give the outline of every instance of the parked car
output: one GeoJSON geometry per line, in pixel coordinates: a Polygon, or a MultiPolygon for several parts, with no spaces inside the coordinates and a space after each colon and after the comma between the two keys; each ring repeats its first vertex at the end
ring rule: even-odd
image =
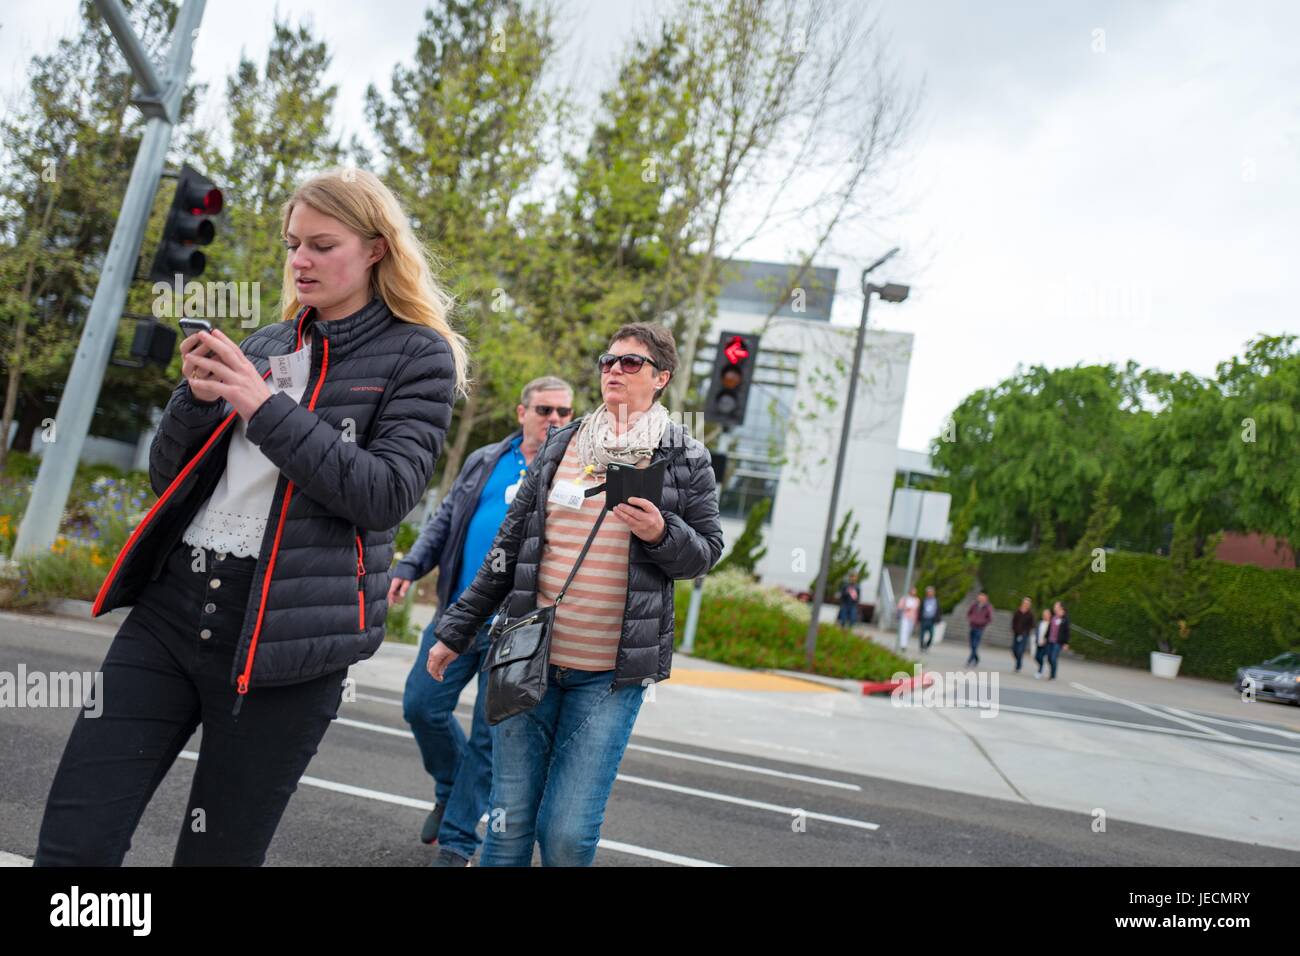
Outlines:
{"type": "Polygon", "coordinates": [[[1261,664],[1240,668],[1236,672],[1235,688],[1240,692],[1244,691],[1248,683],[1253,684],[1256,697],[1277,699],[1300,704],[1300,652],[1289,651],[1261,664]]]}

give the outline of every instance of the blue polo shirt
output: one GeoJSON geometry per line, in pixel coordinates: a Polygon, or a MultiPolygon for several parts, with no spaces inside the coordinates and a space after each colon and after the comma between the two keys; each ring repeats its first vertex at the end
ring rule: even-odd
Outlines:
{"type": "Polygon", "coordinates": [[[475,511],[466,528],[459,579],[450,596],[452,604],[472,582],[489,551],[508,509],[508,504],[505,497],[506,489],[520,480],[528,468],[520,450],[522,439],[521,435],[515,437],[506,451],[499,459],[482,490],[475,511]]]}

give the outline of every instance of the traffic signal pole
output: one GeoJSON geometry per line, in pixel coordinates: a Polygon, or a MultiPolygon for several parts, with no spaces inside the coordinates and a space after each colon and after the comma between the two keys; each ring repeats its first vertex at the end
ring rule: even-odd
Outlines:
{"type": "Polygon", "coordinates": [[[876,289],[867,279],[869,274],[897,253],[899,249],[895,248],[863,271],[861,282],[864,303],[855,346],[834,477],[821,555],[821,562],[814,595],[810,610],[810,621],[805,644],[805,664],[808,671],[813,671],[821,608],[826,597],[833,533],[857,387],[871,296],[876,289]]]}
{"type": "Polygon", "coordinates": [[[38,475],[15,542],[12,558],[47,552],[54,543],[116,339],[116,333],[161,174],[189,72],[194,38],[202,17],[206,0],[186,0],[179,12],[171,38],[165,74],[159,78],[133,31],[119,0],[96,0],[96,5],[107,22],[134,73],[139,90],[136,104],[149,116],[90,310],[58,409],[52,437],[44,444],[38,475]]]}

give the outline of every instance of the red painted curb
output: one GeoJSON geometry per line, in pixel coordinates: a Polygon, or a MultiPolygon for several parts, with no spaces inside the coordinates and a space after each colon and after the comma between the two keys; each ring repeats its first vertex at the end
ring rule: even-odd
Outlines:
{"type": "Polygon", "coordinates": [[[903,686],[913,688],[917,686],[929,686],[934,681],[934,675],[930,672],[923,672],[918,679],[914,676],[903,681],[867,682],[861,682],[861,693],[865,695],[879,693],[893,692],[896,688],[903,686]]]}

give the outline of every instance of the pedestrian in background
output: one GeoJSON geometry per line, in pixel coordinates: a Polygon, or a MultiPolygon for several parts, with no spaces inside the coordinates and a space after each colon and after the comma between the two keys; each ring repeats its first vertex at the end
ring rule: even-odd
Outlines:
{"type": "Polygon", "coordinates": [[[967,613],[969,632],[970,651],[966,664],[978,666],[979,662],[978,652],[980,640],[985,629],[992,621],[993,609],[986,592],[980,591],[975,602],[969,607],[967,613]]]}
{"type": "Polygon", "coordinates": [[[843,582],[838,595],[839,604],[838,625],[846,629],[850,629],[858,622],[858,605],[860,593],[858,585],[858,576],[857,572],[851,572],[843,582]]]}
{"type": "Polygon", "coordinates": [[[910,637],[918,622],[921,602],[916,588],[912,587],[907,595],[900,599],[898,607],[900,613],[899,620],[899,651],[907,651],[910,637]]]}
{"type": "Polygon", "coordinates": [[[924,652],[929,649],[933,640],[935,627],[937,622],[941,616],[941,607],[937,598],[936,589],[932,586],[927,586],[924,598],[921,602],[919,622],[920,623],[919,634],[920,651],[924,652]]]}
{"type": "Polygon", "coordinates": [[[1052,619],[1052,609],[1045,608],[1042,613],[1041,618],[1037,626],[1037,633],[1035,657],[1037,668],[1035,679],[1041,678],[1046,655],[1047,635],[1052,619]]]}
{"type": "Polygon", "coordinates": [[[1062,649],[1068,649],[1069,641],[1069,619],[1064,606],[1062,602],[1058,601],[1054,604],[1052,618],[1047,630],[1046,641],[1046,656],[1050,666],[1050,680],[1055,680],[1057,675],[1058,658],[1062,649]]]}
{"type": "Polygon", "coordinates": [[[1032,600],[1026,596],[1021,602],[1012,619],[1012,628],[1013,636],[1012,653],[1015,659],[1015,671],[1020,672],[1022,668],[1022,660],[1035,629],[1034,617],[1032,611],[1032,600]]]}

